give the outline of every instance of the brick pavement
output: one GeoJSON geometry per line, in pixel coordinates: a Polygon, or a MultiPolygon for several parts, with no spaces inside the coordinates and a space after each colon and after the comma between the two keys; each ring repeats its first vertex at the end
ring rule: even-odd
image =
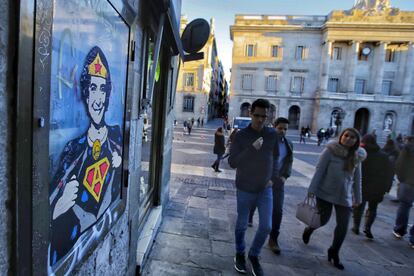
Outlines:
{"type": "MultiPolygon", "coordinates": [[[[209,174],[201,177],[190,173],[173,173],[170,188],[170,199],[161,228],[145,266],[143,275],[239,275],[233,268],[234,246],[234,228],[236,217],[236,202],[234,181],[225,177],[216,176],[209,174]]],[[[335,224],[333,216],[328,224],[314,233],[308,246],[303,244],[301,237],[304,225],[295,218],[296,205],[304,198],[309,177],[308,173],[303,174],[304,169],[309,172],[311,164],[298,162],[294,165],[294,169],[302,172],[301,177],[293,177],[288,180],[285,192],[284,214],[279,241],[283,253],[279,256],[275,255],[265,246],[262,251],[261,260],[266,275],[414,275],[414,250],[408,246],[407,236],[404,240],[396,240],[391,233],[396,211],[397,204],[390,201],[388,195],[378,209],[378,216],[372,230],[375,237],[373,241],[368,240],[362,235],[357,236],[349,231],[341,251],[341,260],[345,266],[345,271],[336,270],[327,260],[326,251],[331,242],[335,224]]],[[[256,230],[258,216],[256,214],[253,228],[248,228],[246,235],[247,246],[251,242],[256,230]]],[[[414,219],[412,214],[410,221],[414,219]]]]}

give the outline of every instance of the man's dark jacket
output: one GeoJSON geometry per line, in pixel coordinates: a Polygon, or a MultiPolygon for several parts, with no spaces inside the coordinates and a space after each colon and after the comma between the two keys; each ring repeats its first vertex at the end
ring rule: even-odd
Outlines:
{"type": "Polygon", "coordinates": [[[413,167],[414,161],[414,143],[410,143],[406,145],[405,145],[401,151],[397,159],[395,166],[395,170],[399,181],[405,183],[409,185],[414,186],[414,171],[413,167]]]}
{"type": "Polygon", "coordinates": [[[231,147],[228,161],[231,167],[237,169],[236,174],[236,187],[243,191],[253,193],[259,193],[263,191],[271,179],[274,183],[276,182],[278,175],[277,165],[279,153],[278,145],[277,141],[278,137],[275,130],[273,128],[265,127],[259,132],[253,129],[250,124],[249,126],[239,131],[236,135],[231,147]],[[252,145],[259,137],[263,137],[263,145],[258,151],[252,145]]]}
{"type": "Polygon", "coordinates": [[[386,154],[380,150],[379,146],[375,145],[365,145],[364,148],[367,153],[367,157],[362,163],[362,197],[364,201],[370,201],[381,202],[385,193],[389,191],[391,187],[394,175],[392,165],[388,158],[386,154]]]}
{"type": "Polygon", "coordinates": [[[284,139],[286,147],[286,154],[285,158],[283,162],[282,168],[280,169],[279,174],[280,177],[284,177],[286,179],[290,177],[291,175],[292,166],[293,162],[293,146],[292,142],[285,137],[282,139],[284,139]]]}

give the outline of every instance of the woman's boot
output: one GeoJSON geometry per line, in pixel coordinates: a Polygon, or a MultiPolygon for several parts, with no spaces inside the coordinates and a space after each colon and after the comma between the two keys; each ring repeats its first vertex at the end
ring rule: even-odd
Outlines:
{"type": "Polygon", "coordinates": [[[345,269],[342,263],[341,264],[339,258],[338,251],[332,248],[332,247],[328,249],[328,260],[329,262],[333,262],[333,265],[337,268],[341,270],[345,269]]]}
{"type": "Polygon", "coordinates": [[[302,237],[304,243],[307,244],[309,243],[310,237],[314,230],[313,228],[308,227],[307,226],[304,230],[302,237]]]}
{"type": "Polygon", "coordinates": [[[371,227],[373,224],[375,220],[376,214],[368,209],[366,214],[365,221],[365,228],[364,232],[367,238],[370,239],[374,239],[374,238],[371,231],[371,227]]]}

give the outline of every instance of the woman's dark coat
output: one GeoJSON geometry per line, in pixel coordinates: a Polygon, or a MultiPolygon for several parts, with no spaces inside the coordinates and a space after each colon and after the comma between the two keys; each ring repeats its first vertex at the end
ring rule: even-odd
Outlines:
{"type": "Polygon", "coordinates": [[[225,152],[225,139],[224,134],[219,134],[217,131],[215,134],[214,152],[214,154],[218,154],[223,155],[225,152]]]}
{"type": "Polygon", "coordinates": [[[392,184],[394,172],[393,171],[393,166],[389,160],[388,156],[383,152],[382,152],[378,146],[370,146],[366,145],[364,148],[367,152],[367,156],[366,160],[362,162],[362,196],[363,200],[368,201],[373,201],[382,202],[384,194],[390,190],[392,184]]]}

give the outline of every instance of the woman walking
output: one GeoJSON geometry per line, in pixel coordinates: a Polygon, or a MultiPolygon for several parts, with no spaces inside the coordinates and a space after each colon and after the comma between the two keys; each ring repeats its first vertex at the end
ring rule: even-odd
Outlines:
{"type": "Polygon", "coordinates": [[[217,155],[217,159],[216,160],[211,167],[216,171],[214,172],[222,172],[219,169],[220,162],[225,152],[225,139],[223,129],[224,128],[220,127],[216,130],[215,135],[215,139],[213,152],[217,155]]]}
{"type": "MultiPolygon", "coordinates": [[[[316,196],[317,207],[321,217],[321,226],[325,225],[329,220],[334,206],[335,210],[337,223],[332,244],[328,251],[328,262],[333,261],[333,265],[337,268],[342,270],[344,267],[340,262],[339,255],[339,251],[346,235],[351,214],[351,207],[361,203],[361,167],[360,163],[365,159],[366,155],[365,150],[359,148],[360,139],[359,132],[353,128],[346,128],[340,135],[338,141],[333,141],[327,144],[319,159],[315,172],[308,190],[308,196],[316,196]]],[[[312,233],[316,229],[308,227],[304,230],[302,237],[304,243],[308,244],[312,233]]]]}
{"type": "Polygon", "coordinates": [[[367,134],[362,138],[361,145],[367,152],[367,156],[366,160],[362,162],[362,203],[353,209],[353,216],[354,222],[352,230],[354,233],[358,235],[362,216],[367,202],[368,202],[368,208],[366,212],[364,232],[367,238],[372,239],[374,238],[371,231],[371,227],[375,220],[377,212],[377,207],[380,202],[382,202],[384,194],[389,192],[392,184],[393,174],[393,169],[387,155],[381,151],[376,141],[376,137],[371,134],[367,134]]]}
{"type": "Polygon", "coordinates": [[[236,135],[238,131],[238,128],[234,128],[229,137],[227,143],[225,151],[225,155],[221,158],[224,159],[230,155],[230,151],[232,142],[233,142],[236,135]]]}

